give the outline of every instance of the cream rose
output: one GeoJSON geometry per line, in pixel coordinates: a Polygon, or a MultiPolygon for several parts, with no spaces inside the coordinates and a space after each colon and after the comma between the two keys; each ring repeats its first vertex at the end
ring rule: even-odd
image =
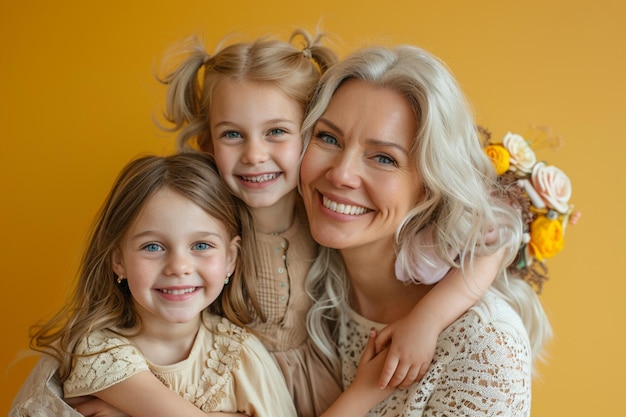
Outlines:
{"type": "Polygon", "coordinates": [[[560,213],[566,213],[569,208],[568,204],[570,199],[572,190],[570,180],[565,173],[558,168],[553,166],[549,166],[542,162],[536,164],[533,169],[531,178],[533,186],[548,207],[560,213]]]}
{"type": "Polygon", "coordinates": [[[531,173],[532,169],[536,162],[536,158],[535,154],[529,145],[522,136],[508,132],[504,137],[502,141],[503,145],[508,151],[510,155],[510,163],[515,169],[525,173],[531,173]]]}

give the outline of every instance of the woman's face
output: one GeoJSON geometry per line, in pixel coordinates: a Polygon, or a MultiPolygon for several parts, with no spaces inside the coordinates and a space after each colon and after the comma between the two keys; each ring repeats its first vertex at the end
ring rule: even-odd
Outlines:
{"type": "Polygon", "coordinates": [[[385,251],[392,247],[393,236],[405,215],[423,196],[423,186],[409,151],[416,135],[417,125],[415,117],[407,100],[397,92],[386,88],[377,87],[360,80],[348,80],[336,91],[325,112],[316,123],[310,143],[304,155],[301,167],[302,192],[313,236],[320,244],[341,250],[364,247],[376,250],[386,247],[385,251]]]}

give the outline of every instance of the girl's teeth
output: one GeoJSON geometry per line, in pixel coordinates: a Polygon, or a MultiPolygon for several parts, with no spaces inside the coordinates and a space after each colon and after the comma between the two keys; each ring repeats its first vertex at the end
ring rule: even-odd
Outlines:
{"type": "Polygon", "coordinates": [[[160,291],[166,294],[175,295],[180,295],[193,292],[197,290],[197,287],[190,287],[192,288],[180,289],[181,290],[176,289],[172,290],[166,289],[161,289],[160,291]]]}
{"type": "Polygon", "coordinates": [[[275,179],[278,175],[278,173],[273,173],[271,174],[267,174],[256,176],[250,177],[246,176],[242,176],[242,178],[246,181],[258,183],[258,182],[262,182],[271,180],[275,179]]]}
{"type": "Polygon", "coordinates": [[[330,210],[341,214],[354,215],[358,215],[366,213],[368,208],[339,203],[329,200],[327,197],[323,196],[323,205],[330,210]]]}

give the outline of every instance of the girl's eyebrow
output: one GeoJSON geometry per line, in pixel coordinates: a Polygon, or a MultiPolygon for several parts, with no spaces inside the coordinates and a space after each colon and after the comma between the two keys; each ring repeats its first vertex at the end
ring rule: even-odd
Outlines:
{"type": "MultiPolygon", "coordinates": [[[[377,146],[388,147],[394,148],[407,155],[409,155],[409,151],[402,146],[395,142],[372,138],[367,138],[366,143],[377,146]]],[[[318,123],[320,122],[326,125],[331,129],[336,131],[343,136],[343,131],[339,127],[329,120],[323,117],[318,119],[318,123]]]]}
{"type": "MultiPolygon", "coordinates": [[[[130,236],[129,237],[130,240],[137,239],[142,239],[146,237],[160,236],[160,233],[158,231],[150,230],[146,230],[130,236]]],[[[192,235],[196,238],[209,237],[216,237],[220,239],[222,238],[220,234],[216,232],[199,230],[192,235]]]]}
{"type": "MultiPolygon", "coordinates": [[[[285,123],[297,125],[299,123],[298,122],[290,119],[284,118],[277,118],[275,119],[271,119],[263,122],[263,124],[283,124],[285,123]]],[[[227,120],[226,120],[215,124],[215,127],[228,126],[233,126],[237,127],[238,125],[237,123],[227,120]]]]}

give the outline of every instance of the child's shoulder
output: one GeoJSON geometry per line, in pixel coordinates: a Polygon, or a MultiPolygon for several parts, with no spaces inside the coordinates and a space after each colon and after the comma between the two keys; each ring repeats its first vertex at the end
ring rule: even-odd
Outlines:
{"type": "Polygon", "coordinates": [[[243,340],[250,336],[248,330],[232,322],[227,318],[205,311],[202,316],[202,323],[205,329],[214,334],[219,335],[230,336],[234,338],[243,340]]]}
{"type": "Polygon", "coordinates": [[[113,330],[109,329],[103,329],[101,330],[93,331],[87,336],[78,341],[74,351],[78,355],[92,355],[110,351],[125,351],[129,350],[139,353],[138,351],[128,338],[113,330]]]}
{"type": "Polygon", "coordinates": [[[212,348],[226,353],[233,358],[240,358],[244,357],[249,358],[260,358],[264,361],[269,358],[269,353],[266,348],[258,337],[247,329],[233,323],[225,317],[205,313],[203,316],[203,322],[205,330],[211,335],[206,337],[212,339],[212,348]]]}
{"type": "Polygon", "coordinates": [[[100,330],[91,333],[86,337],[79,341],[74,351],[74,358],[75,362],[68,378],[64,383],[65,397],[75,397],[85,395],[90,395],[117,383],[139,372],[150,369],[147,362],[139,350],[125,337],[111,330],[100,330]]]}

